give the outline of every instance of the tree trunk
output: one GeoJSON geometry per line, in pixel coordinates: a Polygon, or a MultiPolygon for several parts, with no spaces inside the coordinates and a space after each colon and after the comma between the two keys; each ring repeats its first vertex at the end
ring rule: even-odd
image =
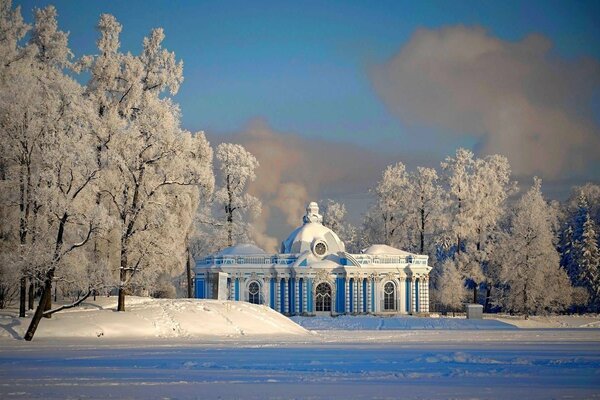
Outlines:
{"type": "Polygon", "coordinates": [[[128,253],[127,255],[128,247],[127,238],[122,238],[121,243],[121,248],[120,267],[119,276],[118,301],[117,311],[121,312],[125,310],[125,288],[127,281],[128,253]]]}
{"type": "Polygon", "coordinates": [[[424,208],[421,208],[421,222],[420,241],[420,254],[424,254],[424,241],[425,221],[425,212],[424,208]]]}
{"type": "Polygon", "coordinates": [[[489,306],[491,295],[491,288],[489,284],[490,283],[488,283],[486,291],[486,295],[484,307],[484,312],[489,312],[489,306]]]}
{"type": "Polygon", "coordinates": [[[479,285],[475,284],[473,290],[473,304],[478,304],[478,294],[477,290],[478,286],[479,285]]]}
{"type": "Polygon", "coordinates": [[[44,312],[44,308],[51,296],[52,281],[54,273],[54,267],[48,271],[46,278],[44,282],[44,288],[40,300],[30,324],[24,338],[27,341],[31,341],[33,338],[44,312]]]}
{"type": "Polygon", "coordinates": [[[125,310],[125,291],[124,287],[120,286],[118,292],[118,304],[117,311],[122,312],[126,311],[125,310]]]}
{"type": "Polygon", "coordinates": [[[527,283],[525,283],[523,291],[523,306],[525,315],[525,319],[528,319],[529,315],[529,311],[527,303],[527,283]]]}
{"type": "Polygon", "coordinates": [[[187,297],[189,298],[193,298],[192,283],[192,266],[190,254],[189,250],[189,246],[186,253],[187,255],[186,265],[187,281],[187,297]]]}
{"type": "Polygon", "coordinates": [[[29,310],[33,310],[34,308],[34,303],[35,293],[34,284],[32,280],[31,280],[29,284],[28,295],[28,308],[29,310]]]}
{"type": "Polygon", "coordinates": [[[234,212],[233,205],[233,195],[230,182],[230,177],[228,174],[226,179],[227,185],[228,199],[228,203],[226,207],[227,221],[228,243],[229,247],[233,246],[233,210],[234,212]]]}
{"type": "MultiPolygon", "coordinates": [[[[43,312],[45,313],[47,311],[51,310],[52,306],[52,295],[51,291],[52,287],[52,283],[51,282],[49,292],[50,290],[50,295],[47,297],[46,302],[44,306],[43,312]]],[[[51,318],[51,315],[43,315],[43,317],[47,318],[51,318]]]]}
{"type": "Polygon", "coordinates": [[[20,298],[19,317],[25,317],[26,315],[26,302],[27,286],[26,277],[22,276],[20,280],[20,298]]]}

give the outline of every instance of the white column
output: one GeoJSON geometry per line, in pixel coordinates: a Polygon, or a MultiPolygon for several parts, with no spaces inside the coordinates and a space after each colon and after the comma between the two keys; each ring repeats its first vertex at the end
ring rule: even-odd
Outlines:
{"type": "Polygon", "coordinates": [[[350,279],[346,277],[345,282],[345,312],[348,313],[350,312],[350,302],[349,287],[350,279]]]}
{"type": "Polygon", "coordinates": [[[429,311],[429,279],[427,278],[423,278],[421,284],[422,288],[421,303],[421,312],[426,313],[430,312],[429,311]]]}
{"type": "Polygon", "coordinates": [[[284,278],[284,308],[283,312],[285,313],[289,313],[289,278],[284,278]]]}
{"type": "Polygon", "coordinates": [[[364,305],[363,298],[363,279],[365,279],[361,277],[358,281],[359,288],[358,286],[359,292],[357,313],[363,313],[363,303],[364,305]]]}
{"type": "Polygon", "coordinates": [[[399,289],[400,296],[400,300],[399,305],[400,303],[400,309],[399,311],[404,314],[406,314],[406,277],[401,277],[399,281],[400,281],[400,291],[399,289]]]}
{"type": "Polygon", "coordinates": [[[373,284],[372,289],[374,293],[374,297],[373,301],[375,302],[374,307],[374,312],[380,312],[380,308],[379,299],[380,295],[378,292],[378,279],[377,277],[373,279],[373,284]]]}
{"type": "Polygon", "coordinates": [[[294,303],[295,307],[294,314],[299,314],[300,305],[299,302],[300,302],[300,298],[299,293],[300,295],[299,288],[299,279],[296,277],[294,280],[294,292],[295,299],[294,303]]]}
{"type": "Polygon", "coordinates": [[[372,282],[373,282],[372,278],[367,278],[367,313],[371,313],[371,308],[372,286],[372,282]]]}
{"type": "Polygon", "coordinates": [[[359,312],[359,286],[360,278],[355,278],[354,283],[355,286],[354,291],[354,312],[357,313],[359,312]]]}
{"type": "Polygon", "coordinates": [[[303,285],[302,286],[302,300],[303,308],[302,306],[303,313],[307,314],[307,304],[308,304],[307,300],[307,296],[308,292],[307,289],[307,278],[303,278],[302,281],[303,285]]]}
{"type": "Polygon", "coordinates": [[[281,312],[280,291],[280,282],[281,280],[278,276],[275,281],[275,307],[276,311],[281,312]]]}
{"type": "Polygon", "coordinates": [[[410,286],[411,294],[411,313],[415,313],[416,311],[416,281],[415,277],[411,277],[410,280],[411,288],[410,286]]]}
{"type": "Polygon", "coordinates": [[[424,301],[424,306],[423,311],[427,313],[429,313],[429,303],[430,305],[429,296],[429,277],[427,277],[424,282],[423,287],[424,285],[424,297],[423,295],[424,301]]]}

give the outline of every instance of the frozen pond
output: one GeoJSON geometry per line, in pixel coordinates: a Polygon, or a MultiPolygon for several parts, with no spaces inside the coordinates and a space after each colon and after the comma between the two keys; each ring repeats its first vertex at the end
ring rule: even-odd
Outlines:
{"type": "Polygon", "coordinates": [[[0,341],[0,399],[86,399],[129,398],[161,399],[212,398],[313,398],[322,399],[339,398],[498,398],[600,398],[600,335],[598,329],[576,330],[553,330],[439,331],[322,331],[307,339],[263,339],[198,342],[186,340],[160,340],[131,342],[98,340],[71,341],[41,340],[30,345],[19,341],[0,341]]]}

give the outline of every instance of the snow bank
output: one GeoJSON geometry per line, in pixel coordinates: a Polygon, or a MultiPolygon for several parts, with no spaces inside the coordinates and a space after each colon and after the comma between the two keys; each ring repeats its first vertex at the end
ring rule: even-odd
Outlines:
{"type": "MultiPolygon", "coordinates": [[[[131,339],[158,338],[202,338],[256,336],[309,335],[308,331],[268,307],[239,302],[212,300],[182,299],[158,299],[135,297],[127,297],[126,304],[127,312],[116,312],[116,298],[100,298],[95,302],[85,303],[80,307],[56,313],[51,319],[43,319],[34,338],[127,338],[131,339]]],[[[30,322],[30,318],[20,319],[10,315],[0,316],[0,337],[22,338],[30,322]]]]}

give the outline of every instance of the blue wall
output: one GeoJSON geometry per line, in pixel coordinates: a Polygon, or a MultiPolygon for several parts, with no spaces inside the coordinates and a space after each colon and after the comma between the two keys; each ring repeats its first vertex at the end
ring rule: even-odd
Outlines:
{"type": "Polygon", "coordinates": [[[337,313],[341,313],[345,312],[345,279],[343,278],[337,278],[336,281],[336,305],[335,312],[337,313]]]}
{"type": "Polygon", "coordinates": [[[271,278],[270,281],[270,307],[274,309],[275,309],[275,278],[271,278]]]}
{"type": "Polygon", "coordinates": [[[205,281],[203,277],[201,278],[196,278],[195,295],[196,298],[202,299],[206,298],[205,285],[205,281]]]}

